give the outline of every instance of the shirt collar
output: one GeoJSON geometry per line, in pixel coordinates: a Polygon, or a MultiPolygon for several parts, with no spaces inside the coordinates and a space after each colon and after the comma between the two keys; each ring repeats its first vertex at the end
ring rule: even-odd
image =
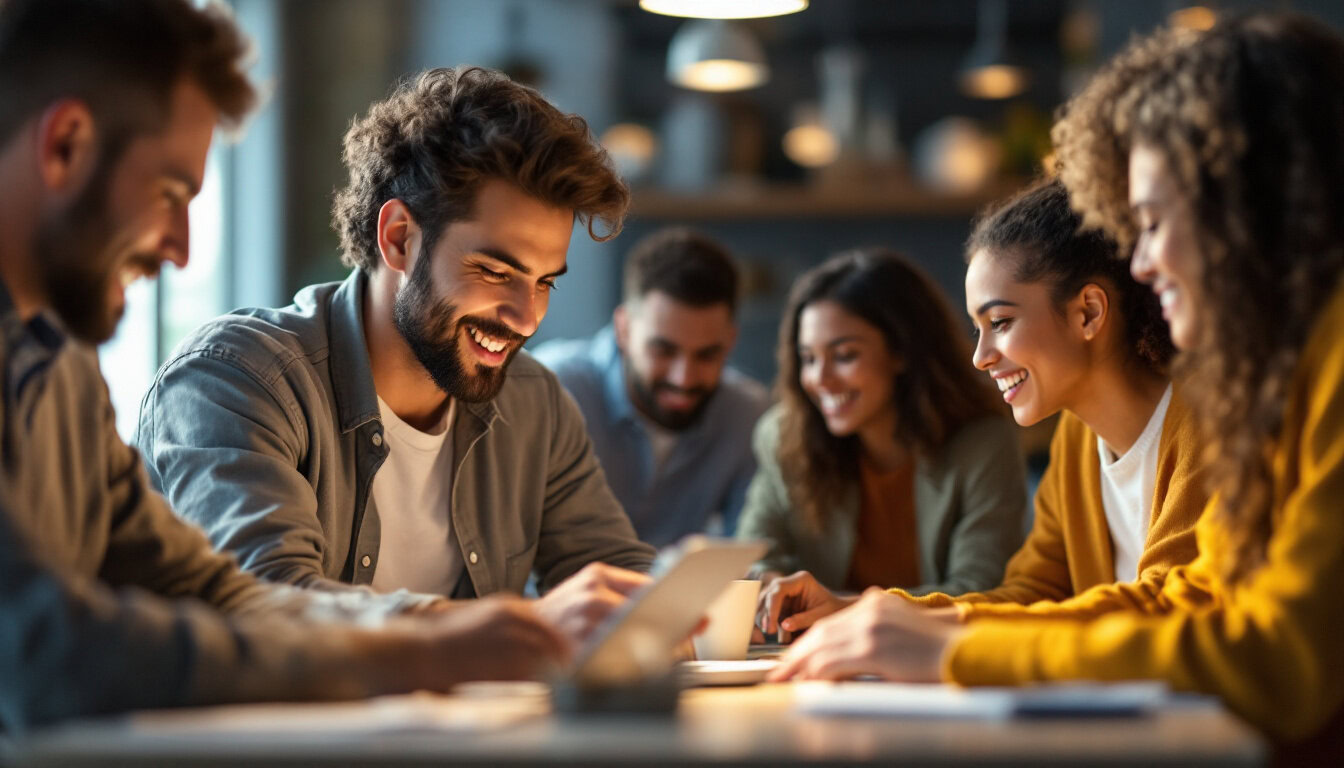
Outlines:
{"type": "Polygon", "coordinates": [[[331,297],[328,324],[329,342],[331,353],[331,379],[341,432],[349,432],[379,416],[379,407],[366,345],[362,317],[363,298],[368,278],[361,269],[355,269],[337,289],[331,297]]]}
{"type": "Polygon", "coordinates": [[[594,358],[603,372],[604,396],[607,402],[607,409],[613,423],[627,422],[638,423],[638,418],[628,392],[625,376],[623,357],[617,344],[613,325],[608,324],[596,335],[594,358]]]}
{"type": "Polygon", "coordinates": [[[40,312],[25,323],[20,317],[7,287],[0,280],[0,323],[5,333],[5,384],[8,392],[13,396],[20,395],[29,383],[49,366],[64,345],[67,335],[58,321],[45,312],[40,312]]]}

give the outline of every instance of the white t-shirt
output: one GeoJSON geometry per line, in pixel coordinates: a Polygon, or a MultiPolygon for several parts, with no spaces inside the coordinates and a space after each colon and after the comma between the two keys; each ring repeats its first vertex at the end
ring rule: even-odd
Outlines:
{"type": "Polygon", "coordinates": [[[1101,461],[1101,486],[1103,507],[1111,534],[1116,581],[1121,582],[1134,581],[1138,576],[1138,563],[1143,551],[1150,523],[1161,433],[1173,389],[1169,384],[1144,430],[1131,448],[1122,456],[1114,458],[1111,451],[1098,436],[1097,443],[1101,461]]]}
{"type": "Polygon", "coordinates": [[[451,503],[453,446],[450,438],[457,403],[451,401],[443,420],[431,433],[422,432],[405,423],[379,398],[385,440],[389,453],[374,477],[371,493],[380,519],[380,547],[371,586],[380,591],[402,589],[433,594],[451,594],[459,579],[464,566],[451,526],[451,503]]]}

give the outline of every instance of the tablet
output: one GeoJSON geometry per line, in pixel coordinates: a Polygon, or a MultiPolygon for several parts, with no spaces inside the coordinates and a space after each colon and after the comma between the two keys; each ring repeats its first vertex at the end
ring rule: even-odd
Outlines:
{"type": "Polygon", "coordinates": [[[634,594],[595,631],[576,656],[573,678],[580,685],[606,686],[619,685],[668,674],[672,667],[676,647],[686,639],[702,618],[711,602],[735,579],[739,578],[766,552],[765,542],[719,539],[696,535],[688,537],[660,556],[651,573],[655,580],[634,594]]]}

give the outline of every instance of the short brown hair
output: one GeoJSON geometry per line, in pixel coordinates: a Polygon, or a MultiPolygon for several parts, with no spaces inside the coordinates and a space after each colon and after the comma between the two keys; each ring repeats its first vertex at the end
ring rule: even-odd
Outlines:
{"type": "Polygon", "coordinates": [[[120,153],[116,143],[135,134],[157,130],[166,122],[173,87],[185,76],[200,87],[218,109],[225,126],[236,127],[253,107],[258,96],[242,69],[250,47],[223,6],[213,2],[198,10],[185,0],[0,0],[0,123],[0,142],[7,142],[24,122],[58,99],[75,98],[85,102],[102,125],[105,150],[112,141],[110,156],[120,153]]]}
{"type": "Polygon", "coordinates": [[[535,91],[495,71],[474,67],[462,69],[435,68],[400,82],[389,97],[371,106],[367,114],[355,120],[344,139],[344,161],[350,174],[348,184],[336,194],[332,215],[347,265],[372,272],[379,263],[376,235],[378,212],[387,199],[401,199],[424,232],[426,250],[449,223],[468,218],[483,182],[494,179],[507,181],[543,203],[573,210],[595,240],[607,240],[619,233],[629,198],[628,190],[615,172],[605,151],[594,141],[586,122],[578,115],[562,113],[535,91]],[[607,230],[600,236],[594,227],[599,219],[607,230]]]}
{"type": "Polygon", "coordinates": [[[735,310],[738,290],[738,273],[730,254],[719,243],[700,233],[686,228],[674,227],[660,230],[639,241],[632,249],[626,260],[624,271],[624,301],[634,301],[654,291],[659,291],[680,302],[695,307],[706,307],[721,303],[726,304],[731,312],[735,310]]]}

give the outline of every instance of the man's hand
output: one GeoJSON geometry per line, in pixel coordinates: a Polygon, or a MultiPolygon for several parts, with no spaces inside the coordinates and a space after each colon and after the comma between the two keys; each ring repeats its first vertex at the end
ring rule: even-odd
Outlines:
{"type": "Polygon", "coordinates": [[[527,601],[515,597],[493,596],[474,601],[454,603],[453,610],[399,620],[385,632],[375,633],[374,678],[387,681],[377,688],[389,691],[409,691],[419,689],[446,691],[458,683],[475,680],[543,679],[568,663],[571,653],[570,642],[534,612],[527,601]]]}
{"type": "Polygon", "coordinates": [[[580,643],[608,616],[623,604],[629,595],[652,580],[649,576],[595,561],[567,579],[546,595],[535,602],[536,611],[561,633],[575,643],[580,643]]]}
{"type": "Polygon", "coordinates": [[[966,629],[943,618],[930,618],[925,611],[872,587],[853,606],[820,621],[784,654],[779,665],[769,673],[768,680],[813,679],[838,680],[864,675],[872,675],[890,680],[910,682],[935,682],[940,679],[942,659],[946,651],[966,629]]]}
{"type": "Polygon", "coordinates": [[[808,571],[800,571],[791,575],[774,579],[762,591],[759,597],[755,624],[758,634],[753,636],[759,641],[781,629],[790,633],[806,629],[819,619],[836,612],[854,603],[858,598],[836,596],[824,587],[808,571]]]}

